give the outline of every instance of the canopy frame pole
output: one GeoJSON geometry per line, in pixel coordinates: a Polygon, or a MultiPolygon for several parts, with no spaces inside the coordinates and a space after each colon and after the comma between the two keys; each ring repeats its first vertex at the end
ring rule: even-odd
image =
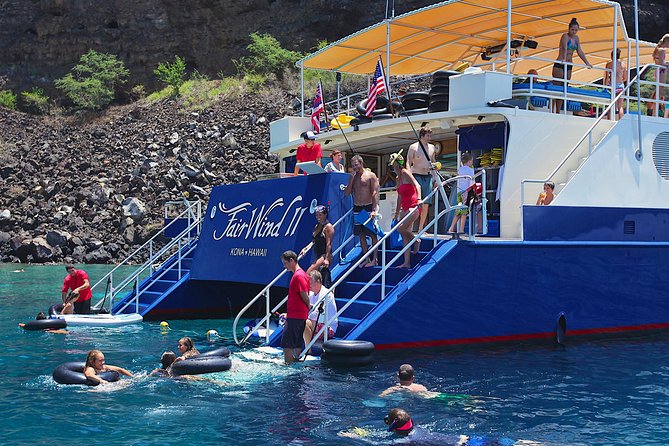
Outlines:
{"type": "MultiPolygon", "coordinates": [[[[616,95],[616,86],[618,81],[617,76],[617,65],[618,61],[616,56],[617,54],[617,35],[619,15],[618,7],[617,4],[614,8],[614,18],[613,41],[612,62],[611,85],[611,102],[615,101],[616,95]]],[[[618,112],[615,105],[610,109],[609,115],[609,119],[616,120],[618,115],[618,112]]]]}
{"type": "Polygon", "coordinates": [[[301,97],[301,112],[300,117],[304,117],[305,106],[304,99],[304,62],[300,60],[300,75],[301,97]]]}
{"type": "Polygon", "coordinates": [[[636,65],[637,73],[636,77],[637,81],[637,104],[638,110],[637,117],[638,139],[638,148],[635,154],[635,158],[639,161],[641,161],[643,157],[642,145],[641,122],[641,110],[640,79],[639,40],[639,28],[638,24],[639,20],[638,15],[638,0],[634,0],[635,33],[636,65]]]}
{"type": "Polygon", "coordinates": [[[512,4],[512,0],[507,0],[507,33],[506,40],[507,38],[506,45],[506,73],[509,74],[511,73],[510,60],[511,62],[511,28],[512,18],[511,14],[512,4]]]}

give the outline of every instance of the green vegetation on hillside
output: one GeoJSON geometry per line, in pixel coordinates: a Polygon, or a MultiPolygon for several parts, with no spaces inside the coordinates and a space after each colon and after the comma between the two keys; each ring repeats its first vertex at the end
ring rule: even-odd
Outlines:
{"type": "Polygon", "coordinates": [[[55,81],[55,85],[78,107],[86,109],[100,109],[111,103],[115,96],[115,91],[118,86],[126,81],[129,73],[122,61],[118,60],[117,56],[111,54],[99,53],[90,49],[86,54],[82,55],[78,64],[74,66],[70,73],[55,81]]]}
{"type": "Polygon", "coordinates": [[[169,62],[160,63],[154,73],[159,80],[172,88],[172,96],[179,96],[181,87],[185,81],[186,67],[185,60],[178,56],[175,56],[175,60],[173,63],[169,62]]]}

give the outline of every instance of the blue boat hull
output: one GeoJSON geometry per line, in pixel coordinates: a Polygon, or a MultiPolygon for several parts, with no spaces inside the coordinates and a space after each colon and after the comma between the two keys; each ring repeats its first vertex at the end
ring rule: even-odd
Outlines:
{"type": "Polygon", "coordinates": [[[413,275],[407,282],[406,291],[399,296],[390,296],[382,309],[368,316],[354,332],[355,337],[372,341],[382,349],[485,343],[556,337],[557,319],[564,314],[567,336],[669,328],[669,268],[666,261],[669,255],[669,245],[658,244],[493,242],[459,242],[446,256],[423,267],[426,273],[413,275]]]}

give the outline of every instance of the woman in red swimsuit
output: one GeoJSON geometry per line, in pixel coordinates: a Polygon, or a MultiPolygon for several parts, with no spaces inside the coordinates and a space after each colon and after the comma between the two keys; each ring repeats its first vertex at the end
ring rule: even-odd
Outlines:
{"type": "MultiPolygon", "coordinates": [[[[397,227],[397,231],[401,234],[404,246],[408,245],[414,236],[411,230],[413,224],[418,218],[420,214],[419,201],[421,194],[420,186],[410,171],[406,168],[404,159],[400,152],[390,155],[390,163],[397,176],[397,203],[395,217],[397,221],[402,220],[407,214],[412,213],[402,224],[397,227]]],[[[411,268],[410,260],[411,250],[407,249],[404,253],[404,261],[398,268],[411,268]]]]}

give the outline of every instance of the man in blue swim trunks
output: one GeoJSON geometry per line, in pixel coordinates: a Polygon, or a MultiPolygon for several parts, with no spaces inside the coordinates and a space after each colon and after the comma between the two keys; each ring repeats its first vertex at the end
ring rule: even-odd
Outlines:
{"type": "MultiPolygon", "coordinates": [[[[422,205],[418,227],[417,231],[419,232],[424,228],[432,198],[426,199],[427,195],[431,193],[436,183],[434,181],[434,172],[432,166],[435,161],[435,146],[430,143],[433,133],[429,125],[424,125],[419,132],[419,142],[414,143],[409,146],[407,156],[408,165],[411,172],[421,187],[421,197],[422,205]],[[421,144],[425,150],[421,149],[421,144]],[[428,159],[425,152],[427,151],[428,159]]],[[[419,246],[417,242],[414,248],[416,252],[419,246]]]]}
{"type": "MultiPolygon", "coordinates": [[[[369,213],[370,218],[376,217],[378,207],[379,187],[378,178],[372,171],[365,169],[363,158],[359,155],[355,155],[351,160],[351,164],[354,174],[350,176],[348,184],[345,191],[346,196],[353,194],[354,200],[354,215],[364,210],[369,213]]],[[[358,235],[362,251],[364,256],[368,251],[367,236],[371,236],[372,246],[378,242],[378,237],[376,233],[361,223],[354,218],[354,234],[358,235]]],[[[375,249],[370,255],[367,261],[363,266],[368,267],[377,266],[377,253],[375,249]]]]}

